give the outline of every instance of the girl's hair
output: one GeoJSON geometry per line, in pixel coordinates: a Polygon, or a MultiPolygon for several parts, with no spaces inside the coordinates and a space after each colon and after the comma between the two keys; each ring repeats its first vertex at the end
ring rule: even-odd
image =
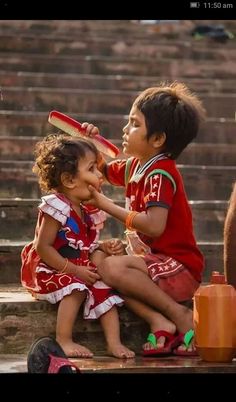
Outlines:
{"type": "Polygon", "coordinates": [[[182,83],[174,82],[169,85],[165,83],[162,84],[158,87],[149,88],[143,91],[135,100],[133,106],[137,107],[144,115],[147,129],[147,140],[154,134],[158,134],[165,133],[166,137],[163,152],[167,152],[172,159],[176,159],[183,150],[196,136],[198,132],[200,123],[204,120],[205,114],[205,110],[201,102],[195,94],[191,93],[187,87],[182,83]]]}
{"type": "Polygon", "coordinates": [[[74,178],[78,171],[78,162],[85,157],[86,153],[89,151],[95,154],[96,158],[98,157],[98,152],[95,146],[90,142],[84,139],[72,137],[64,133],[62,134],[50,134],[41,141],[36,144],[35,149],[35,163],[32,171],[38,175],[40,188],[44,191],[48,192],[59,187],[61,184],[61,174],[66,172],[70,173],[74,178]]]}

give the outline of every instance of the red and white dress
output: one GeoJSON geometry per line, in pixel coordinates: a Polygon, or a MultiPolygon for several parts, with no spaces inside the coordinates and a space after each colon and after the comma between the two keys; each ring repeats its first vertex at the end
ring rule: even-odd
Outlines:
{"type": "MultiPolygon", "coordinates": [[[[123,299],[105,284],[101,281],[97,281],[93,286],[86,285],[79,277],[66,273],[60,273],[41,260],[34,247],[35,240],[23,247],[21,255],[22,262],[21,271],[21,283],[37,300],[46,300],[53,304],[61,301],[63,297],[70,294],[73,290],[86,291],[87,295],[84,305],[84,319],[96,319],[108,311],[115,305],[123,305],[123,299]]],[[[83,212],[83,221],[73,209],[69,200],[63,194],[52,194],[41,198],[42,202],[39,206],[39,213],[35,233],[35,239],[37,238],[43,214],[46,213],[61,223],[61,227],[57,234],[56,239],[53,246],[63,257],[67,258],[76,265],[95,266],[90,260],[90,254],[99,247],[98,241],[99,231],[97,227],[105,220],[103,211],[97,212],[89,207],[82,206],[83,212]]]]}

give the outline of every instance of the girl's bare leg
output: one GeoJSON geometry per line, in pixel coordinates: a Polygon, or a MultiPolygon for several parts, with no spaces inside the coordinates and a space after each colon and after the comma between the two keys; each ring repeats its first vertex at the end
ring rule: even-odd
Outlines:
{"type": "Polygon", "coordinates": [[[114,305],[107,313],[103,314],[100,318],[101,325],[103,329],[107,344],[107,350],[109,354],[118,358],[133,358],[135,355],[135,353],[122,344],[120,338],[120,329],[119,318],[117,309],[114,305]]]}
{"type": "Polygon", "coordinates": [[[81,292],[76,290],[69,295],[64,297],[61,301],[59,305],[58,310],[56,330],[56,339],[68,357],[81,357],[85,358],[94,356],[90,350],[83,346],[72,341],[72,332],[74,323],[78,313],[80,307],[86,295],[85,292],[81,292]]]}

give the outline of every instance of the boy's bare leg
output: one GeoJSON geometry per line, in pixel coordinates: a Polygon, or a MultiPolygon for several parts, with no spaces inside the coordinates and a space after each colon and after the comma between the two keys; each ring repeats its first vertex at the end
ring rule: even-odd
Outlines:
{"type": "MultiPolygon", "coordinates": [[[[149,306],[141,302],[125,296],[124,298],[126,306],[149,324],[151,333],[154,333],[159,330],[164,330],[172,334],[176,333],[176,328],[175,324],[167,319],[161,314],[149,306]]],[[[163,347],[165,343],[165,337],[160,337],[157,341],[157,348],[163,347]]],[[[153,345],[148,342],[143,345],[143,349],[146,350],[153,349],[153,345]]]]}
{"type": "Polygon", "coordinates": [[[98,267],[98,272],[101,276],[103,281],[108,285],[118,290],[122,295],[130,297],[142,302],[160,312],[176,325],[177,330],[184,333],[192,328],[193,328],[193,318],[192,311],[176,302],[167,294],[154,283],[148,275],[146,264],[141,257],[125,256],[117,256],[108,257],[104,260],[103,264],[98,267]]]}
{"type": "Polygon", "coordinates": [[[103,314],[100,318],[101,325],[103,329],[105,336],[107,344],[107,350],[109,354],[118,358],[133,358],[135,355],[135,353],[122,344],[120,338],[120,329],[119,318],[117,309],[114,305],[107,313],[103,314]]]}
{"type": "Polygon", "coordinates": [[[57,320],[56,331],[56,339],[68,357],[80,357],[85,358],[93,356],[93,353],[87,348],[72,341],[72,332],[74,323],[81,305],[84,300],[85,296],[85,292],[81,292],[76,290],[69,295],[64,297],[61,301],[58,308],[57,320]]]}
{"type": "Polygon", "coordinates": [[[97,266],[100,264],[102,264],[104,260],[107,256],[108,255],[101,250],[95,250],[91,255],[91,257],[90,258],[93,263],[97,266]]]}

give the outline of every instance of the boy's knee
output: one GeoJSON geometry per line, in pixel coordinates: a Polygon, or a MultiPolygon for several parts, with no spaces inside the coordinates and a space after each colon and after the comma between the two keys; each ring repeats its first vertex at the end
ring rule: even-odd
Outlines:
{"type": "Polygon", "coordinates": [[[107,257],[98,268],[98,272],[101,276],[103,281],[109,285],[110,285],[120,277],[121,273],[120,264],[118,261],[119,261],[116,257],[112,256],[111,257],[107,257]]]}

